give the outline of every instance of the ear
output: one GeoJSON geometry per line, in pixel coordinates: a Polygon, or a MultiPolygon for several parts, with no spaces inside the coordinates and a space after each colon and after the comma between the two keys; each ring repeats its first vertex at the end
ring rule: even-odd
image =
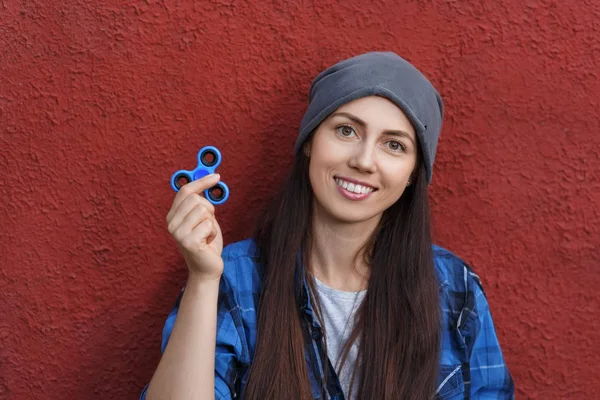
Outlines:
{"type": "Polygon", "coordinates": [[[305,155],[305,156],[310,158],[310,156],[312,148],[312,140],[309,140],[305,142],[303,146],[303,151],[305,155]]]}
{"type": "Polygon", "coordinates": [[[407,187],[413,184],[416,176],[416,171],[413,171],[409,177],[409,178],[406,185],[407,187]]]}
{"type": "Polygon", "coordinates": [[[421,162],[422,161],[418,158],[412,171],[410,175],[407,183],[407,187],[413,184],[415,184],[414,183],[416,179],[419,174],[419,169],[422,168],[421,162]]]}

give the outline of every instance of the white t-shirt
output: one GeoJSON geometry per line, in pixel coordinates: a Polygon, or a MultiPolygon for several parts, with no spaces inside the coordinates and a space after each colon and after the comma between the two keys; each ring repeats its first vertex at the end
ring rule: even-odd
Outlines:
{"type": "Polygon", "coordinates": [[[355,379],[354,390],[353,396],[348,396],[352,374],[356,366],[356,360],[358,351],[359,337],[353,344],[340,374],[339,367],[343,347],[353,330],[354,316],[356,311],[364,299],[367,290],[356,292],[347,292],[338,290],[331,288],[315,278],[316,287],[318,292],[324,326],[326,334],[328,357],[333,364],[340,381],[346,399],[351,400],[356,399],[356,391],[359,374],[355,379]]]}

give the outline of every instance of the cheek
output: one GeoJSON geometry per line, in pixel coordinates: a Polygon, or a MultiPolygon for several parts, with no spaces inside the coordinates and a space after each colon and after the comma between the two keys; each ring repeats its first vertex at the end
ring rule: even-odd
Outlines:
{"type": "Polygon", "coordinates": [[[382,169],[382,180],[389,197],[399,198],[406,189],[406,186],[409,180],[414,167],[414,163],[408,162],[399,168],[396,165],[396,168],[382,169]]]}
{"type": "Polygon", "coordinates": [[[340,168],[340,165],[344,164],[344,154],[338,150],[330,148],[332,146],[326,146],[326,143],[319,143],[321,146],[313,146],[313,150],[311,153],[309,168],[311,177],[323,181],[326,179],[328,174],[330,174],[335,170],[340,168]]]}
{"type": "Polygon", "coordinates": [[[309,175],[311,184],[315,193],[321,192],[327,183],[327,177],[330,170],[328,163],[321,159],[311,159],[309,166],[309,175]]]}

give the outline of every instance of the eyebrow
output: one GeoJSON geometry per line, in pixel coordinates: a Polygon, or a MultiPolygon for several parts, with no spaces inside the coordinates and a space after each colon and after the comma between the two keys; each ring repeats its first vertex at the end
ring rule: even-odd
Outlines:
{"type": "MultiPolygon", "coordinates": [[[[368,126],[367,123],[354,115],[346,112],[337,112],[331,115],[332,118],[337,116],[345,117],[349,119],[358,125],[360,125],[363,129],[367,129],[368,126]]],[[[405,137],[411,141],[414,147],[415,143],[413,139],[410,134],[404,131],[400,130],[385,130],[383,134],[405,137]]]]}

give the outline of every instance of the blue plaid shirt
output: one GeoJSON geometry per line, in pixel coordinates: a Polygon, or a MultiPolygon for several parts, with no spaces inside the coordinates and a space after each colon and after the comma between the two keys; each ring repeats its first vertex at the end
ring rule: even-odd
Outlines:
{"type": "MultiPolygon", "coordinates": [[[[443,324],[439,372],[435,399],[514,399],[514,384],[504,360],[496,334],[488,304],[479,278],[467,264],[450,252],[438,246],[433,246],[436,271],[439,279],[443,324]]],[[[215,400],[238,398],[245,387],[256,344],[257,310],[261,285],[260,265],[256,247],[251,238],[225,247],[222,255],[225,263],[224,272],[221,280],[218,307],[215,367],[215,400]]],[[[343,400],[344,396],[331,362],[323,352],[321,327],[313,311],[306,281],[302,279],[302,314],[307,320],[312,340],[306,347],[310,354],[309,374],[315,399],[320,399],[320,384],[326,367],[334,379],[329,379],[325,392],[328,399],[343,400]]],[[[167,318],[163,331],[161,351],[164,352],[176,319],[183,290],[167,318]]],[[[139,399],[145,400],[147,385],[139,399]]]]}

